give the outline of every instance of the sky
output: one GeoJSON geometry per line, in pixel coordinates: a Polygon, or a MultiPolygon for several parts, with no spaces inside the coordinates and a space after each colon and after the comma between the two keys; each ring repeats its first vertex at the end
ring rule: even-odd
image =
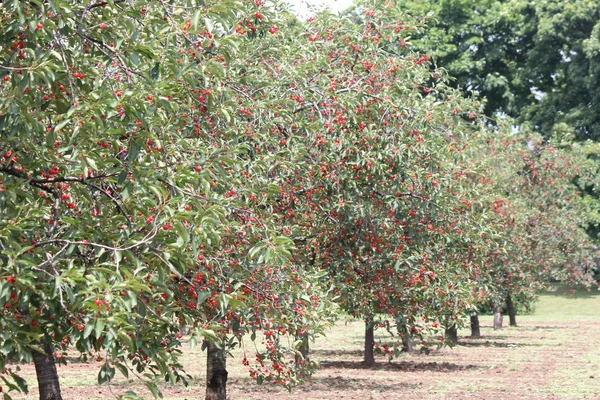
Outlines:
{"type": "Polygon", "coordinates": [[[341,11],[348,7],[352,4],[352,0],[287,0],[289,4],[293,6],[296,11],[296,14],[301,18],[306,18],[309,14],[308,10],[309,6],[328,6],[332,11],[336,12],[341,11]]]}

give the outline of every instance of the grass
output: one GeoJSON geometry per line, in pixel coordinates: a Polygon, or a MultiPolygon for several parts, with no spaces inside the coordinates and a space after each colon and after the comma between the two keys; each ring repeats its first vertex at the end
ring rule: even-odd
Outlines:
{"type": "MultiPolygon", "coordinates": [[[[312,382],[287,393],[282,388],[266,385],[259,386],[249,379],[238,358],[227,360],[230,375],[229,390],[232,399],[283,399],[321,400],[352,399],[481,399],[600,399],[600,292],[580,290],[559,286],[556,291],[541,296],[532,315],[517,316],[519,327],[507,327],[500,331],[491,330],[492,316],[480,316],[483,339],[468,339],[469,329],[460,330],[460,345],[453,349],[442,349],[429,355],[413,354],[388,363],[386,358],[380,357],[375,369],[364,369],[360,363],[364,326],[360,321],[339,324],[329,334],[312,345],[311,355],[325,367],[313,377],[312,382]]],[[[120,378],[109,385],[96,386],[96,377],[99,364],[74,363],[58,369],[65,398],[75,400],[109,399],[128,390],[134,390],[148,398],[152,398],[139,382],[120,378]]],[[[166,400],[203,399],[205,358],[200,348],[185,351],[182,362],[193,379],[188,387],[168,385],[161,385],[166,400]]],[[[24,374],[32,385],[35,381],[33,366],[23,366],[24,374]]],[[[33,399],[37,391],[33,386],[30,395],[14,399],[33,399]]],[[[375,337],[384,341],[388,339],[380,332],[382,336],[375,337]]]]}

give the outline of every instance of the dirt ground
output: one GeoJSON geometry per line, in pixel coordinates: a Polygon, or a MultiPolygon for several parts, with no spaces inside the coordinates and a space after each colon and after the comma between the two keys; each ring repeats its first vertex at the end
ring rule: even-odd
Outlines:
{"type": "MultiPolygon", "coordinates": [[[[366,369],[361,364],[362,323],[339,324],[327,338],[315,343],[311,354],[323,367],[314,377],[312,382],[288,392],[277,387],[266,385],[257,385],[247,377],[236,359],[229,360],[230,378],[228,390],[231,399],[299,399],[303,400],[372,399],[483,399],[490,400],[511,399],[545,400],[552,399],[600,399],[600,322],[543,322],[522,320],[517,327],[494,331],[490,328],[491,320],[485,316],[482,320],[482,339],[465,338],[469,331],[461,331],[460,345],[452,349],[443,349],[429,354],[413,354],[389,363],[385,357],[379,358],[376,368],[366,369]]],[[[108,399],[132,389],[146,398],[152,398],[137,381],[127,381],[122,378],[110,385],[96,386],[97,364],[73,363],[59,368],[65,399],[108,399]]],[[[184,361],[188,366],[188,371],[195,379],[188,388],[177,386],[165,386],[161,388],[166,400],[203,399],[203,361],[201,353],[196,350],[186,355],[184,361]]],[[[21,366],[32,385],[35,381],[32,366],[21,366]]],[[[14,396],[15,399],[37,399],[37,389],[33,387],[28,396],[14,396]]]]}
{"type": "MultiPolygon", "coordinates": [[[[312,344],[311,357],[322,365],[311,382],[296,388],[290,394],[281,388],[266,384],[258,385],[250,379],[238,356],[228,359],[229,382],[228,387],[229,398],[237,400],[365,400],[369,399],[452,400],[480,399],[484,400],[559,400],[600,399],[600,291],[570,290],[559,285],[556,291],[541,296],[532,315],[518,316],[519,326],[493,331],[491,315],[480,317],[483,338],[469,339],[470,330],[459,331],[459,346],[432,352],[428,355],[416,353],[388,362],[386,357],[380,355],[374,368],[366,369],[362,364],[361,346],[364,340],[364,324],[358,321],[349,323],[341,322],[324,337],[312,344]]],[[[97,376],[100,365],[95,362],[86,363],[74,362],[58,368],[64,400],[88,400],[113,399],[129,391],[134,391],[145,399],[152,399],[151,394],[139,381],[118,376],[110,385],[97,386],[97,376]]],[[[205,354],[198,347],[184,352],[182,361],[188,374],[193,378],[188,386],[161,384],[160,388],[166,400],[181,400],[204,399],[205,371],[205,354]]],[[[12,397],[16,400],[33,400],[38,398],[34,369],[32,365],[21,365],[21,373],[30,383],[30,394],[12,397]]],[[[385,336],[378,337],[376,330],[376,341],[387,341],[385,336]]]]}
{"type": "Polygon", "coordinates": [[[299,388],[290,394],[277,392],[264,393],[251,386],[241,385],[239,381],[232,385],[231,395],[232,399],[369,399],[446,399],[450,400],[475,399],[497,400],[504,399],[600,399],[600,323],[552,323],[524,322],[518,327],[495,331],[485,328],[481,339],[461,338],[459,347],[437,351],[429,355],[417,354],[389,363],[383,358],[375,369],[366,369],[361,366],[361,352],[352,350],[328,351],[322,344],[315,349],[313,354],[321,361],[323,368],[314,378],[313,383],[299,388]]]}

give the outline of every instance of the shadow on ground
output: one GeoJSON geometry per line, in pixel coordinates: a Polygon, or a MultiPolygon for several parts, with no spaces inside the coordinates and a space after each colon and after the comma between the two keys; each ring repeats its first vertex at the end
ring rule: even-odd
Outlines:
{"type": "Polygon", "coordinates": [[[337,350],[315,349],[311,349],[310,354],[325,358],[328,357],[362,357],[363,353],[361,349],[355,350],[337,350]]]}
{"type": "Polygon", "coordinates": [[[493,341],[486,340],[484,341],[471,341],[467,342],[463,341],[459,341],[459,345],[466,347],[479,347],[500,348],[508,348],[531,347],[539,347],[543,345],[539,344],[523,343],[505,342],[493,341]]]}
{"type": "Polygon", "coordinates": [[[306,392],[314,391],[316,387],[323,386],[329,390],[374,390],[381,392],[404,390],[405,391],[417,389],[421,385],[417,384],[400,383],[385,385],[379,380],[348,378],[341,376],[330,376],[326,377],[313,379],[311,383],[299,387],[295,390],[306,392]]]}
{"type": "Polygon", "coordinates": [[[403,361],[399,362],[377,363],[373,366],[367,365],[363,362],[341,361],[323,361],[320,366],[324,369],[334,368],[347,369],[378,370],[397,371],[423,371],[446,372],[451,372],[475,369],[481,368],[479,366],[473,365],[462,365],[445,362],[407,362],[403,361]]]}

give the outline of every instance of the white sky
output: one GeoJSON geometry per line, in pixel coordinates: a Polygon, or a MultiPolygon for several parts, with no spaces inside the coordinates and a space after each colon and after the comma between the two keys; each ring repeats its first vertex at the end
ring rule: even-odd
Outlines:
{"type": "Polygon", "coordinates": [[[308,10],[308,6],[325,6],[329,7],[332,11],[336,12],[341,11],[353,4],[352,3],[352,0],[286,0],[295,10],[298,17],[302,19],[306,18],[309,14],[308,10]]]}

